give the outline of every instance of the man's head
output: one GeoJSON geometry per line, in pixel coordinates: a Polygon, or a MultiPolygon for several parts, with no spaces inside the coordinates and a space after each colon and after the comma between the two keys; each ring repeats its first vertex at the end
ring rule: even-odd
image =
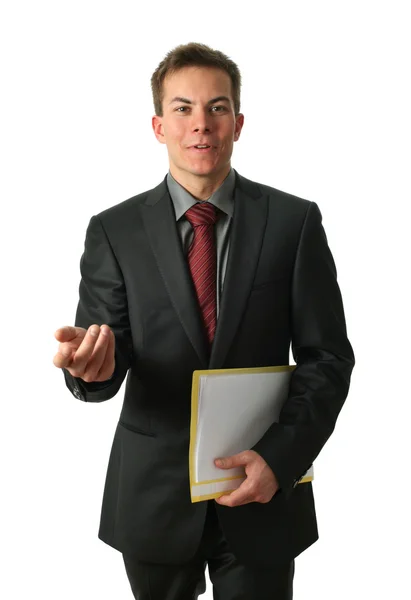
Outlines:
{"type": "Polygon", "coordinates": [[[167,75],[170,75],[186,67],[194,66],[197,67],[206,67],[220,69],[227,73],[231,81],[231,93],[234,106],[235,115],[240,114],[240,101],[241,75],[238,67],[231,59],[221,52],[213,49],[203,44],[193,43],[178,46],[169,52],[166,56],[160,63],[151,78],[151,85],[156,116],[163,116],[164,82],[167,75]]]}
{"type": "Polygon", "coordinates": [[[167,54],[154,73],[151,79],[154,104],[156,114],[152,120],[153,129],[158,140],[167,145],[171,173],[182,183],[192,183],[199,178],[210,180],[220,180],[226,176],[230,168],[230,161],[233,148],[233,142],[238,140],[243,124],[244,118],[240,112],[240,95],[241,77],[237,65],[222,53],[201,44],[190,43],[176,48],[167,54]],[[209,147],[204,149],[198,148],[198,144],[209,147]]]}

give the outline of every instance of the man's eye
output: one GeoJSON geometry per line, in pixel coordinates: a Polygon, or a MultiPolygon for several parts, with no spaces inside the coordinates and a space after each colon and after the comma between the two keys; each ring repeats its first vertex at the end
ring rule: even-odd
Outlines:
{"type": "Polygon", "coordinates": [[[211,107],[211,110],[215,112],[222,112],[226,110],[227,109],[223,106],[221,105],[217,105],[219,106],[215,106],[211,107]]]}
{"type": "Polygon", "coordinates": [[[176,111],[179,112],[184,112],[189,108],[185,106],[181,106],[177,108],[176,111]]]}

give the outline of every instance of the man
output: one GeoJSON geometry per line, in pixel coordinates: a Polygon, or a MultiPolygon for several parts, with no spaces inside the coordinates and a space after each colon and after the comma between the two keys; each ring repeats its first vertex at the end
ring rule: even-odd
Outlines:
{"type": "Polygon", "coordinates": [[[60,328],[55,335],[60,344],[53,363],[63,369],[68,388],[80,400],[98,402],[114,397],[128,372],[124,401],[109,461],[98,537],[122,553],[135,599],[180,600],[195,598],[205,590],[204,570],[207,563],[216,598],[254,600],[291,599],[295,557],[318,539],[311,483],[298,483],[331,434],[348,391],[354,357],[346,332],[343,308],[334,265],[316,204],[245,179],[230,167],[233,143],[239,139],[245,118],[240,112],[240,72],[226,55],[195,43],[175,48],[162,61],[151,79],[156,114],[151,121],[156,138],[167,146],[170,170],[159,186],[91,217],[81,261],[80,298],[74,327],[60,328]],[[217,463],[222,469],[244,464],[247,478],[236,491],[215,500],[191,504],[188,471],[191,381],[194,369],[288,365],[290,341],[297,366],[292,375],[288,397],[277,423],[273,424],[254,447],[217,463]]]}

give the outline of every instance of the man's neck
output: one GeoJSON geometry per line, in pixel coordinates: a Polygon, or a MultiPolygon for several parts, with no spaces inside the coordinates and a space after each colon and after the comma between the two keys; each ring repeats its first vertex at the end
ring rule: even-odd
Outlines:
{"type": "Polygon", "coordinates": [[[230,163],[225,169],[217,174],[215,174],[208,176],[199,176],[177,170],[174,166],[170,165],[170,172],[174,179],[183,187],[195,198],[198,200],[207,200],[221,185],[226,178],[231,169],[230,163]]]}

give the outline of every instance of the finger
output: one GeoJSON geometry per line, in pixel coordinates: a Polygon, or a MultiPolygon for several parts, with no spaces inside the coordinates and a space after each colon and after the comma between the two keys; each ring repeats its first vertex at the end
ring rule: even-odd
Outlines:
{"type": "MultiPolygon", "coordinates": [[[[99,335],[95,344],[91,355],[85,367],[84,373],[81,377],[87,382],[103,381],[108,378],[113,372],[109,373],[110,366],[109,359],[105,365],[105,360],[110,342],[110,340],[114,335],[111,330],[107,325],[102,325],[100,329],[99,335]],[[101,370],[101,377],[99,374],[101,370]]],[[[111,368],[113,371],[113,365],[111,360],[111,368]]]]}
{"type": "Polygon", "coordinates": [[[86,329],[80,327],[68,326],[63,326],[55,331],[54,335],[56,339],[60,342],[65,342],[70,341],[74,339],[79,335],[86,333],[86,329]]]}
{"type": "Polygon", "coordinates": [[[88,329],[80,345],[76,351],[70,366],[70,373],[74,376],[83,378],[84,373],[89,360],[93,352],[100,333],[100,327],[94,323],[88,329]]]}

